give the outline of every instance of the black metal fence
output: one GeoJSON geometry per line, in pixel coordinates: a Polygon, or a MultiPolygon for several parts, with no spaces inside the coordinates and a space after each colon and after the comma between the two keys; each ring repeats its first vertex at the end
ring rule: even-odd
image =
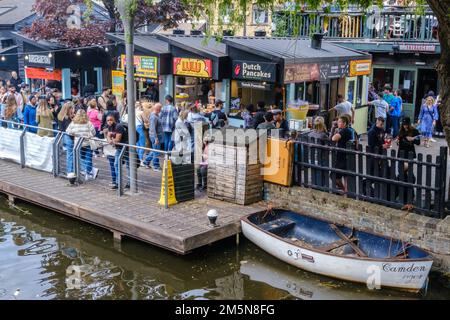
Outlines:
{"type": "Polygon", "coordinates": [[[437,156],[418,154],[415,159],[412,153],[405,155],[402,151],[390,150],[388,155],[387,150],[373,150],[369,152],[368,146],[364,152],[362,146],[349,143],[347,149],[337,148],[328,141],[320,141],[302,136],[301,141],[296,142],[294,168],[294,184],[333,193],[344,194],[336,185],[336,176],[343,175],[347,183],[347,197],[384,205],[395,208],[411,210],[424,215],[440,218],[445,218],[446,214],[445,205],[446,201],[447,171],[447,163],[448,147],[441,147],[437,156]],[[338,163],[336,158],[345,159],[346,164],[338,163]]]}

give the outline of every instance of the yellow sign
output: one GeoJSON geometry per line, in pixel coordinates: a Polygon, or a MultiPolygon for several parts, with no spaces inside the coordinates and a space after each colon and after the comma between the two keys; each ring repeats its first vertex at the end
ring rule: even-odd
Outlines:
{"type": "MultiPolygon", "coordinates": [[[[172,205],[177,204],[177,202],[175,194],[175,189],[173,175],[172,171],[171,160],[167,160],[168,170],[168,201],[168,205],[172,205]]],[[[165,205],[165,178],[166,166],[166,162],[164,162],[162,178],[161,187],[161,193],[159,203],[161,205],[165,205]]]]}
{"type": "MultiPolygon", "coordinates": [[[[158,79],[157,66],[157,57],[134,55],[135,77],[151,78],[158,79]]],[[[126,56],[121,54],[121,62],[122,70],[125,70],[126,64],[126,56]]]]}
{"type": "Polygon", "coordinates": [[[122,95],[125,89],[125,81],[124,74],[122,71],[118,70],[112,70],[112,92],[115,96],[120,97],[122,97],[122,95]]]}
{"type": "Polygon", "coordinates": [[[174,74],[176,75],[191,76],[195,77],[212,78],[212,61],[208,59],[200,59],[178,58],[173,58],[173,66],[174,74]]]}
{"type": "Polygon", "coordinates": [[[351,77],[356,76],[364,75],[368,75],[371,73],[372,61],[370,60],[356,60],[354,61],[350,61],[350,70],[349,74],[351,77]]]}

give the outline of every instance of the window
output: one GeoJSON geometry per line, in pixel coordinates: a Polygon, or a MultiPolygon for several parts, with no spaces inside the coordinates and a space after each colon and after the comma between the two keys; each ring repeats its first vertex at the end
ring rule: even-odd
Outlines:
{"type": "Polygon", "coordinates": [[[401,92],[401,96],[403,100],[404,103],[407,103],[412,104],[414,101],[415,79],[415,71],[404,70],[400,70],[399,79],[399,84],[398,88],[401,92]]]}
{"type": "Polygon", "coordinates": [[[257,25],[260,24],[267,24],[268,22],[268,11],[263,9],[260,9],[257,5],[253,5],[252,14],[252,23],[257,25]]]}

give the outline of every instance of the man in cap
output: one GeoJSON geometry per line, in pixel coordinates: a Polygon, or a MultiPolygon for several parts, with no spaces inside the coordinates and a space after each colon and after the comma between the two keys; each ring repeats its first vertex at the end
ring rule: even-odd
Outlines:
{"type": "Polygon", "coordinates": [[[215,109],[211,114],[210,119],[212,124],[212,128],[216,129],[217,128],[221,128],[225,127],[228,123],[228,119],[226,115],[222,110],[224,103],[222,100],[218,99],[215,104],[215,109]]]}
{"type": "Polygon", "coordinates": [[[275,128],[279,130],[279,136],[280,138],[284,138],[288,132],[289,130],[288,120],[283,119],[282,110],[278,109],[274,109],[276,110],[272,110],[273,115],[275,128]]]}

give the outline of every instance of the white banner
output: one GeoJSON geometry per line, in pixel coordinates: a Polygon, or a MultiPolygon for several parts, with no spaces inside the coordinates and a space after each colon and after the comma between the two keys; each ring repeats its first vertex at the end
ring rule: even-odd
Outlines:
{"type": "MultiPolygon", "coordinates": [[[[25,162],[26,166],[32,168],[43,171],[49,172],[53,172],[53,164],[52,160],[53,154],[53,150],[52,146],[55,138],[45,137],[41,137],[33,133],[27,132],[24,139],[25,151],[25,162]]],[[[20,136],[23,132],[21,130],[7,129],[0,127],[0,159],[8,159],[20,164],[20,136]]]]}

